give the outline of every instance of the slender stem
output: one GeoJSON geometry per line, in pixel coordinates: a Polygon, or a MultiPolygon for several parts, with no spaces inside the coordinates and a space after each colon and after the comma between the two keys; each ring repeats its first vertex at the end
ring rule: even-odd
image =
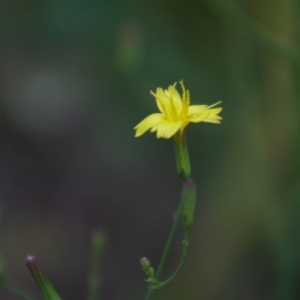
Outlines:
{"type": "Polygon", "coordinates": [[[161,288],[168,284],[175,278],[182,268],[184,266],[187,256],[189,241],[189,230],[186,230],[185,232],[185,236],[183,242],[183,244],[184,246],[181,260],[177,268],[174,272],[168,279],[163,282],[160,283],[160,288],[161,288]]]}
{"type": "MultiPolygon", "coordinates": [[[[184,210],[184,225],[185,229],[184,244],[184,248],[182,258],[177,268],[173,274],[166,281],[162,283],[163,286],[172,280],[178,273],[181,269],[184,264],[187,255],[188,241],[188,237],[189,229],[193,222],[194,208],[196,194],[196,190],[194,182],[190,177],[191,173],[191,169],[187,145],[185,131],[179,131],[174,137],[175,152],[177,169],[178,175],[182,179],[183,183],[182,194],[179,206],[174,219],[173,225],[165,246],[156,272],[153,279],[158,282],[164,265],[172,243],[180,220],[182,217],[184,210]]],[[[150,300],[153,293],[156,289],[151,286],[146,296],[145,300],[150,300]]]]}
{"type": "Polygon", "coordinates": [[[186,180],[191,174],[191,169],[188,151],[186,138],[185,131],[181,132],[180,130],[174,137],[175,154],[176,158],[177,171],[179,176],[182,180],[186,180]]]}
{"type": "MultiPolygon", "coordinates": [[[[161,274],[165,261],[169,251],[176,232],[179,222],[181,218],[184,200],[184,192],[178,208],[178,209],[176,213],[173,225],[168,238],[161,257],[157,270],[155,274],[155,279],[158,280],[161,274]]],[[[146,296],[145,300],[150,300],[152,295],[153,291],[151,288],[146,296]]]]}
{"type": "Polygon", "coordinates": [[[173,226],[170,233],[163,252],[159,265],[155,274],[155,279],[159,280],[165,261],[169,251],[176,232],[179,222],[181,218],[183,205],[183,201],[181,199],[179,206],[179,207],[174,220],[173,226]]]}
{"type": "Polygon", "coordinates": [[[88,287],[87,300],[93,300],[100,299],[102,290],[102,264],[107,245],[107,240],[105,236],[102,232],[98,231],[92,234],[91,241],[91,254],[90,273],[88,279],[88,287]]]}

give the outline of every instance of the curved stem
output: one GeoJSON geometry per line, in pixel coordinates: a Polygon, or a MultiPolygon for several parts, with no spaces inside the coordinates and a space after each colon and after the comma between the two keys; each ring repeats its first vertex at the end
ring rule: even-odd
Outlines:
{"type": "Polygon", "coordinates": [[[165,261],[169,251],[176,232],[179,222],[181,218],[183,205],[183,201],[180,201],[180,204],[174,220],[173,226],[170,233],[163,252],[159,265],[155,274],[155,279],[159,280],[165,261]]]}
{"type": "MultiPolygon", "coordinates": [[[[173,225],[168,238],[161,257],[157,270],[155,274],[155,279],[158,280],[161,274],[167,256],[169,251],[176,232],[182,213],[184,200],[184,193],[183,191],[181,200],[177,211],[175,217],[173,225]]],[[[153,290],[151,288],[146,296],[145,300],[147,300],[151,299],[152,293],[155,291],[153,290]]]]}
{"type": "Polygon", "coordinates": [[[178,274],[184,265],[186,260],[187,256],[189,241],[189,230],[186,230],[185,232],[185,236],[183,242],[184,247],[181,260],[178,266],[174,272],[168,279],[163,282],[160,283],[160,288],[164,287],[165,286],[171,282],[178,274]]]}

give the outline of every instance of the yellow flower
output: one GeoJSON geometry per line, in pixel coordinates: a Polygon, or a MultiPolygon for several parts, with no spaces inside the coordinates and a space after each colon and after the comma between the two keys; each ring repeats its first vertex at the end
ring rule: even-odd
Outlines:
{"type": "Polygon", "coordinates": [[[211,123],[219,124],[222,119],[218,114],[222,111],[222,107],[215,108],[211,108],[221,103],[219,102],[209,106],[205,105],[190,105],[190,93],[185,88],[183,81],[179,81],[182,89],[182,97],[176,89],[176,82],[166,90],[157,87],[156,93],[151,91],[151,94],[156,98],[156,102],[160,113],[155,113],[150,115],[133,128],[136,130],[135,137],[139,137],[149,130],[152,132],[156,132],[157,138],[164,138],[168,139],[175,135],[179,131],[182,133],[186,126],[190,123],[206,122],[211,123]]]}

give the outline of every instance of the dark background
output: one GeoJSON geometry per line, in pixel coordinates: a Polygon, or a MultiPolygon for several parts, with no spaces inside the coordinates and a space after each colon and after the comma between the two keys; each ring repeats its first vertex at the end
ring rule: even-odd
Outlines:
{"type": "MultiPolygon", "coordinates": [[[[157,140],[153,134],[147,134],[138,139],[134,138],[133,127],[145,117],[157,110],[154,99],[148,92],[183,79],[191,94],[192,104],[212,104],[222,99],[222,125],[199,124],[189,128],[188,138],[193,174],[198,186],[198,199],[195,224],[192,229],[189,256],[183,271],[169,286],[155,295],[155,299],[217,300],[222,299],[299,299],[299,211],[300,207],[299,134],[299,24],[300,3],[295,0],[278,1],[214,0],[91,1],[1,0],[0,6],[0,255],[7,280],[41,298],[39,292],[24,263],[26,255],[33,254],[38,258],[44,271],[64,299],[85,299],[90,259],[90,237],[95,230],[103,232],[108,242],[103,260],[103,278],[102,299],[143,299],[147,289],[138,261],[145,254],[156,267],[180,197],[181,183],[176,173],[172,140],[157,140]]],[[[175,269],[180,257],[181,237],[179,233],[167,262],[163,278],[175,269]]],[[[19,299],[0,287],[0,299],[19,299]]]]}

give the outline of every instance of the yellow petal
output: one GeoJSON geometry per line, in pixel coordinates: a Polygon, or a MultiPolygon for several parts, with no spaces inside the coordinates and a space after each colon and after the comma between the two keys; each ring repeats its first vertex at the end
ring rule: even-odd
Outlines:
{"type": "Polygon", "coordinates": [[[204,111],[209,106],[205,105],[192,105],[188,107],[188,117],[193,117],[193,115],[198,114],[204,111]]]}
{"type": "Polygon", "coordinates": [[[218,115],[222,110],[222,108],[215,108],[213,109],[209,109],[209,115],[202,121],[205,122],[217,124],[220,124],[222,119],[222,117],[218,115]]]}
{"type": "Polygon", "coordinates": [[[151,93],[156,99],[156,101],[158,108],[162,114],[163,114],[167,117],[170,117],[168,111],[169,102],[168,98],[164,92],[162,88],[157,88],[156,93],[155,93],[151,91],[151,93]]]}
{"type": "Polygon", "coordinates": [[[138,137],[142,135],[147,131],[156,132],[157,138],[170,138],[176,134],[179,130],[183,131],[186,126],[190,123],[205,122],[213,123],[217,124],[221,122],[222,118],[219,114],[223,109],[220,107],[216,107],[221,101],[208,106],[209,105],[190,105],[190,96],[189,91],[185,89],[183,81],[179,81],[182,89],[182,97],[176,89],[176,82],[165,90],[161,88],[157,88],[155,93],[151,91],[151,94],[155,97],[158,108],[161,113],[152,114],[144,119],[134,128],[136,131],[135,136],[138,137]]]}
{"type": "Polygon", "coordinates": [[[158,138],[166,138],[166,139],[170,138],[181,128],[182,124],[182,122],[180,121],[174,122],[163,118],[161,121],[152,127],[151,132],[156,132],[157,139],[158,138]]]}
{"type": "Polygon", "coordinates": [[[162,114],[158,113],[156,113],[150,115],[144,119],[138,124],[133,128],[137,131],[136,132],[135,137],[138,137],[142,135],[148,130],[152,128],[156,125],[158,124],[164,119],[162,114]]]}
{"type": "Polygon", "coordinates": [[[175,82],[173,86],[169,86],[168,90],[165,91],[166,94],[169,100],[169,108],[170,112],[172,112],[171,114],[174,119],[179,117],[181,113],[182,107],[182,100],[180,95],[176,89],[176,84],[175,82]]]}
{"type": "Polygon", "coordinates": [[[180,83],[182,90],[182,104],[181,115],[180,113],[181,118],[186,118],[188,115],[188,111],[190,104],[190,95],[189,90],[186,90],[182,79],[180,82],[180,83]]]}
{"type": "Polygon", "coordinates": [[[222,110],[222,108],[214,108],[212,109],[208,109],[200,110],[197,112],[196,112],[190,116],[189,116],[188,120],[193,123],[202,122],[216,123],[216,124],[220,123],[220,120],[222,120],[222,117],[218,115],[222,110]]]}

